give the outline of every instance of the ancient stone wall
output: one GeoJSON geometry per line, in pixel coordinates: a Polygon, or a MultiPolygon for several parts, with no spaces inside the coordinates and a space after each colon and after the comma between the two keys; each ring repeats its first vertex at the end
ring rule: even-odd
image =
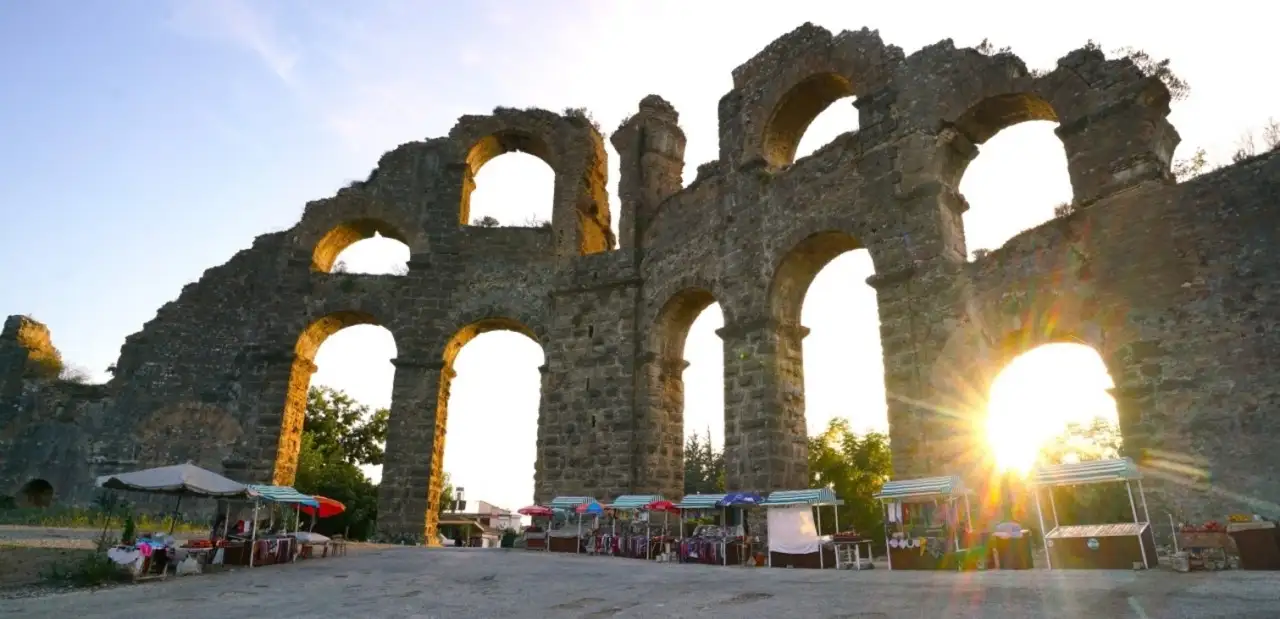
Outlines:
{"type": "Polygon", "coordinates": [[[261,237],[223,266],[212,268],[126,342],[111,383],[81,391],[23,374],[30,352],[13,337],[0,338],[0,455],[0,493],[36,477],[52,480],[66,501],[86,500],[93,473],[188,458],[246,481],[289,483],[293,478],[305,396],[318,346],[332,333],[355,324],[382,324],[396,337],[397,353],[391,420],[380,500],[379,529],[396,535],[434,532],[453,358],[467,341],[486,330],[513,329],[540,343],[545,353],[535,476],[536,500],[562,494],[681,493],[684,342],[694,317],[714,301],[725,314],[725,441],[730,489],[801,488],[807,480],[800,306],[815,273],[842,252],[865,247],[874,261],[891,438],[897,476],[956,473],[983,479],[977,431],[991,379],[1015,355],[1050,341],[1081,341],[1096,347],[1112,370],[1128,450],[1143,462],[1155,491],[1151,507],[1219,517],[1224,506],[1276,512],[1277,463],[1266,413],[1280,398],[1277,362],[1276,229],[1272,205],[1280,182],[1280,155],[1261,157],[1176,185],[1168,167],[1179,137],[1167,120],[1169,91],[1126,60],[1107,60],[1094,49],[1072,51],[1048,74],[1033,74],[1012,54],[987,55],[943,41],[908,56],[867,29],[834,35],[809,23],[783,36],[733,72],[733,89],[720,100],[720,154],[684,186],[685,137],[675,108],[649,95],[610,138],[621,159],[619,239],[609,230],[603,138],[583,114],[501,109],[489,116],[464,116],[448,136],[402,145],[386,154],[368,179],[308,205],[292,230],[261,237]],[[960,215],[969,207],[957,187],[983,142],[1010,125],[1029,120],[1057,120],[1074,192],[1074,213],[1025,232],[981,260],[969,263],[960,215]],[[553,219],[547,228],[480,228],[467,225],[475,173],[491,158],[516,149],[541,157],[555,172],[553,219]],[[351,243],[377,233],[401,240],[412,250],[406,276],[332,273],[335,258],[351,243]],[[795,162],[796,144],[814,117],[834,101],[853,94],[860,129],[795,162]],[[201,420],[187,441],[177,429],[184,419],[201,420]]]}

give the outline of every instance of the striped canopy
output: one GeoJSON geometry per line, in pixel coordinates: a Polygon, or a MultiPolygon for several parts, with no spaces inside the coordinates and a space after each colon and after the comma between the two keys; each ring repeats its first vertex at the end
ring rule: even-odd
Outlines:
{"type": "Polygon", "coordinates": [[[637,510],[642,508],[650,503],[663,500],[662,495],[623,495],[618,497],[614,502],[606,507],[618,510],[637,510]]]}
{"type": "Polygon", "coordinates": [[[872,497],[884,501],[898,501],[929,497],[960,495],[964,493],[964,487],[960,478],[956,476],[943,476],[903,480],[889,481],[884,484],[880,492],[872,497]]]}
{"type": "Polygon", "coordinates": [[[593,502],[593,498],[582,496],[561,496],[553,499],[549,505],[553,510],[566,511],[573,511],[577,506],[593,502]]]}
{"type": "Polygon", "coordinates": [[[843,501],[839,500],[830,488],[813,489],[790,491],[776,491],[771,493],[761,505],[768,507],[803,505],[820,506],[843,505],[843,501]]]}
{"type": "Polygon", "coordinates": [[[1037,468],[1032,474],[1031,483],[1035,486],[1051,486],[1074,485],[1140,480],[1143,475],[1131,458],[1125,458],[1090,461],[1037,468]]]}
{"type": "Polygon", "coordinates": [[[685,495],[681,502],[676,504],[676,507],[683,510],[695,510],[716,509],[718,503],[727,495],[723,494],[692,494],[690,495],[685,495]]]}
{"type": "Polygon", "coordinates": [[[248,487],[250,496],[277,503],[297,504],[313,507],[319,507],[319,503],[314,497],[300,493],[291,487],[285,486],[257,485],[250,484],[248,487]]]}

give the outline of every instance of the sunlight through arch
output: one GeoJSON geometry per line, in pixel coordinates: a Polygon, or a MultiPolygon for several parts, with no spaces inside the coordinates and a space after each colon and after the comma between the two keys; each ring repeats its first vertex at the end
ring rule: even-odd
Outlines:
{"type": "Polygon", "coordinates": [[[514,510],[532,503],[534,495],[534,473],[542,376],[540,368],[546,362],[542,346],[524,334],[496,329],[482,333],[464,344],[451,364],[455,374],[450,383],[443,468],[454,487],[466,488],[465,501],[484,501],[505,509],[514,510]]]}
{"type": "Polygon", "coordinates": [[[817,115],[805,131],[796,148],[795,161],[807,157],[828,144],[840,135],[858,130],[859,126],[858,110],[854,105],[855,97],[849,96],[834,100],[826,109],[817,115]]]}
{"type": "Polygon", "coordinates": [[[538,227],[551,224],[554,198],[555,173],[547,163],[537,156],[522,152],[507,152],[486,162],[474,176],[475,188],[471,193],[469,200],[468,224],[490,227],[538,227]]]}
{"type": "Polygon", "coordinates": [[[700,437],[709,437],[713,449],[722,450],[724,446],[724,343],[716,332],[724,326],[723,313],[718,303],[713,303],[700,312],[690,325],[684,348],[684,360],[689,364],[683,373],[684,395],[684,434],[686,438],[696,434],[700,437]]]}
{"type": "Polygon", "coordinates": [[[1101,356],[1092,348],[1083,344],[1055,343],[1040,346],[1017,357],[1002,370],[991,385],[986,426],[987,444],[997,469],[1025,474],[1040,462],[1058,463],[1118,456],[1118,415],[1114,399],[1109,392],[1114,383],[1101,356]],[[1100,422],[1111,433],[1103,439],[1088,430],[1100,422]]]}
{"type": "Polygon", "coordinates": [[[962,216],[967,250],[971,258],[980,257],[986,253],[998,249],[1016,235],[1056,217],[1055,209],[1069,208],[1073,195],[1066,154],[1062,141],[1054,132],[1059,123],[1054,121],[1032,120],[1003,129],[980,146],[980,153],[965,169],[958,188],[970,207],[962,216]]]}
{"type": "Polygon", "coordinates": [[[803,355],[806,427],[810,436],[823,432],[833,418],[847,418],[855,432],[888,432],[888,414],[884,383],[884,366],[876,291],[864,282],[875,273],[869,251],[860,249],[838,255],[818,271],[804,297],[800,322],[811,330],[804,342],[803,355]]]}
{"type": "Polygon", "coordinates": [[[332,273],[342,273],[378,275],[388,274],[395,275],[404,275],[408,273],[408,262],[410,258],[410,248],[404,243],[375,232],[373,236],[353,243],[338,254],[333,264],[332,273]]]}
{"type": "MultiPolygon", "coordinates": [[[[392,361],[397,355],[394,336],[386,328],[368,323],[344,328],[329,336],[318,348],[314,360],[317,369],[310,382],[310,387],[328,387],[345,393],[357,402],[374,411],[391,406],[395,369],[392,361]]],[[[382,465],[364,465],[360,468],[375,484],[381,480],[382,465]]]]}

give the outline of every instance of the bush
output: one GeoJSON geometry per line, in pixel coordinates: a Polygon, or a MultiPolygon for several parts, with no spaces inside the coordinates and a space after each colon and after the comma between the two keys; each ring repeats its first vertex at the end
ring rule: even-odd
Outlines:
{"type": "Polygon", "coordinates": [[[74,560],[51,564],[41,575],[42,579],[51,584],[67,586],[90,587],[129,580],[131,576],[127,568],[117,564],[106,556],[106,552],[112,545],[104,534],[97,541],[95,550],[74,560]]]}

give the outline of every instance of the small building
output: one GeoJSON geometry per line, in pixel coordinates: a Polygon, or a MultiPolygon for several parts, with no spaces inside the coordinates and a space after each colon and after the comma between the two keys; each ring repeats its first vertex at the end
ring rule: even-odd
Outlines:
{"type": "Polygon", "coordinates": [[[504,529],[512,529],[518,532],[522,528],[520,515],[484,501],[456,501],[441,513],[438,525],[439,535],[456,543],[460,539],[463,546],[490,548],[499,546],[504,529]]]}

